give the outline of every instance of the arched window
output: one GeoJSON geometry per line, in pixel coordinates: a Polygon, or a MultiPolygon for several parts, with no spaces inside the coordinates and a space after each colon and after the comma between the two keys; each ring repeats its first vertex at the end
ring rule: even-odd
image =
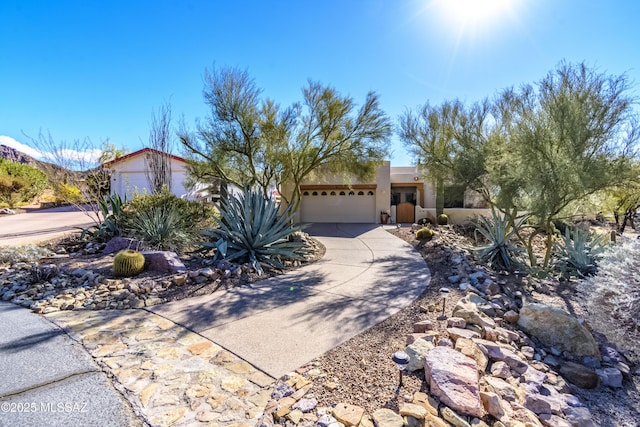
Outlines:
{"type": "Polygon", "coordinates": [[[355,195],[355,192],[354,191],[350,191],[349,194],[349,196],[351,196],[355,195]]]}
{"type": "Polygon", "coordinates": [[[324,190],[322,193],[321,191],[321,196],[326,196],[327,194],[324,190]]]}
{"type": "Polygon", "coordinates": [[[368,191],[367,195],[369,196],[373,196],[374,195],[373,191],[368,191]]]}
{"type": "Polygon", "coordinates": [[[307,192],[306,190],[304,193],[303,191],[303,196],[308,196],[309,194],[308,190],[307,192]]]}
{"type": "Polygon", "coordinates": [[[336,192],[335,191],[331,191],[330,194],[330,195],[335,196],[336,194],[336,192]]]}
{"type": "Polygon", "coordinates": [[[318,194],[315,190],[312,194],[313,196],[317,196],[318,194]]]}
{"type": "Polygon", "coordinates": [[[363,191],[359,191],[358,194],[358,196],[364,196],[364,192],[363,191]]]}
{"type": "Polygon", "coordinates": [[[345,196],[347,194],[343,191],[340,191],[339,195],[341,196],[345,196]]]}

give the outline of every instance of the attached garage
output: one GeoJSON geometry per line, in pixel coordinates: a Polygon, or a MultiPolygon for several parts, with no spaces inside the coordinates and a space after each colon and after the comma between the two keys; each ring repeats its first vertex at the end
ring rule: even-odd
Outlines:
{"type": "Polygon", "coordinates": [[[342,186],[305,186],[301,188],[302,194],[300,213],[302,222],[308,222],[325,223],[329,222],[344,223],[377,223],[376,206],[376,196],[375,185],[368,185],[357,188],[342,186]]]}

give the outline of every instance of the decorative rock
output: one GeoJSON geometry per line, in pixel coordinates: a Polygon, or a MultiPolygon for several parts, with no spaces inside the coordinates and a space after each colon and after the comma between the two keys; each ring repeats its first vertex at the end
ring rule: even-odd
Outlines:
{"type": "Polygon", "coordinates": [[[335,419],[339,422],[343,424],[347,427],[352,426],[357,426],[360,422],[362,418],[364,413],[364,409],[358,406],[342,403],[338,403],[333,409],[332,414],[335,419]]]}
{"type": "Polygon", "coordinates": [[[393,411],[389,409],[383,408],[384,409],[379,409],[372,413],[372,417],[376,427],[404,427],[404,421],[402,417],[393,411]]]}
{"type": "Polygon", "coordinates": [[[455,350],[444,347],[436,347],[425,356],[425,376],[430,386],[431,391],[440,401],[453,409],[469,415],[481,417],[482,411],[479,394],[477,363],[472,359],[455,350]]]}
{"type": "Polygon", "coordinates": [[[601,369],[597,369],[596,372],[602,384],[614,388],[618,388],[622,387],[622,374],[620,370],[610,367],[601,369]]]}
{"type": "Polygon", "coordinates": [[[448,407],[444,407],[441,412],[443,418],[455,427],[470,427],[470,424],[465,420],[458,414],[448,407]]]}
{"type": "Polygon", "coordinates": [[[480,392],[480,397],[485,411],[497,419],[501,419],[505,415],[505,411],[500,398],[496,393],[490,392],[480,392]]]}
{"type": "Polygon", "coordinates": [[[457,338],[454,349],[459,351],[466,356],[470,357],[476,361],[478,368],[480,372],[485,372],[486,368],[488,364],[488,358],[477,345],[471,339],[461,338],[457,338]]]}
{"type": "Polygon", "coordinates": [[[590,412],[586,407],[569,407],[565,409],[565,419],[570,422],[573,426],[588,427],[595,427],[596,425],[590,412]]]}
{"type": "Polygon", "coordinates": [[[434,348],[433,344],[424,340],[420,339],[412,344],[406,347],[405,352],[409,357],[409,362],[406,367],[406,370],[410,371],[414,371],[419,370],[424,368],[424,357],[430,350],[434,348]]]}
{"type": "Polygon", "coordinates": [[[427,394],[420,392],[416,392],[413,397],[412,403],[420,405],[424,407],[431,415],[438,416],[438,402],[433,398],[427,394]]]}
{"type": "Polygon", "coordinates": [[[493,364],[491,368],[491,375],[492,375],[499,378],[505,379],[511,376],[511,372],[510,369],[506,363],[502,361],[498,361],[494,363],[493,364]]]}
{"type": "Polygon", "coordinates": [[[451,317],[447,319],[447,326],[450,327],[460,328],[464,329],[466,326],[466,322],[463,318],[457,317],[451,317]]]}
{"type": "Polygon", "coordinates": [[[570,382],[582,388],[591,389],[597,387],[599,378],[597,373],[589,368],[579,364],[571,362],[565,362],[560,369],[560,373],[570,382]]]}
{"type": "Polygon", "coordinates": [[[306,413],[310,412],[314,409],[315,409],[318,403],[316,399],[313,397],[309,398],[306,398],[300,399],[297,403],[292,406],[292,409],[296,409],[302,411],[300,412],[306,413]]]}
{"type": "Polygon", "coordinates": [[[401,416],[409,416],[418,419],[424,419],[428,413],[427,409],[423,406],[417,404],[405,403],[400,406],[399,411],[401,416]]]}
{"type": "Polygon", "coordinates": [[[473,339],[474,338],[480,338],[480,334],[474,331],[468,329],[464,329],[453,327],[447,328],[447,332],[454,342],[459,338],[473,339]]]}
{"type": "Polygon", "coordinates": [[[479,311],[476,304],[470,301],[474,294],[470,294],[459,300],[453,310],[452,316],[463,318],[469,324],[474,324],[483,327],[495,328],[495,322],[485,314],[479,311]]]}
{"type": "Polygon", "coordinates": [[[292,387],[285,383],[281,382],[277,384],[275,388],[271,394],[271,398],[277,400],[279,400],[285,397],[289,396],[295,392],[295,391],[292,387]]]}
{"type": "Polygon", "coordinates": [[[547,346],[555,346],[579,356],[591,356],[600,357],[598,346],[590,332],[576,319],[562,310],[547,306],[543,304],[534,303],[523,306],[519,313],[518,325],[526,332],[536,337],[547,346]]]}
{"type": "Polygon", "coordinates": [[[432,330],[434,326],[432,321],[428,320],[425,320],[414,323],[413,328],[413,332],[416,333],[423,333],[427,331],[432,330]]]}

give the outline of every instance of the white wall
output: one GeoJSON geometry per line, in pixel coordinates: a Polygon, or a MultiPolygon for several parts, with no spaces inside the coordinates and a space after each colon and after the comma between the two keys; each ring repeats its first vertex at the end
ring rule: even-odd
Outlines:
{"type": "MultiPolygon", "coordinates": [[[[151,193],[150,188],[146,174],[147,165],[145,152],[140,154],[117,162],[108,167],[111,174],[111,192],[119,194],[122,198],[126,195],[128,199],[131,199],[134,193],[151,193]]],[[[185,188],[186,174],[186,163],[175,159],[171,158],[171,165],[172,185],[171,192],[178,196],[188,192],[185,188]]]]}

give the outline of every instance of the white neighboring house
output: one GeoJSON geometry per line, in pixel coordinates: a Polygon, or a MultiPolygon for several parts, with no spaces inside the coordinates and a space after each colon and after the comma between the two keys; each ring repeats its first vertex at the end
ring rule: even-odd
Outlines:
{"type": "MultiPolygon", "coordinates": [[[[105,163],[101,166],[110,173],[111,189],[111,194],[117,194],[130,201],[134,193],[143,194],[150,194],[152,193],[148,179],[148,159],[154,153],[161,153],[148,147],[134,152],[105,163]]],[[[186,167],[187,163],[185,159],[168,153],[171,163],[171,192],[175,195],[180,197],[188,193],[185,184],[187,177],[186,167]]]]}

